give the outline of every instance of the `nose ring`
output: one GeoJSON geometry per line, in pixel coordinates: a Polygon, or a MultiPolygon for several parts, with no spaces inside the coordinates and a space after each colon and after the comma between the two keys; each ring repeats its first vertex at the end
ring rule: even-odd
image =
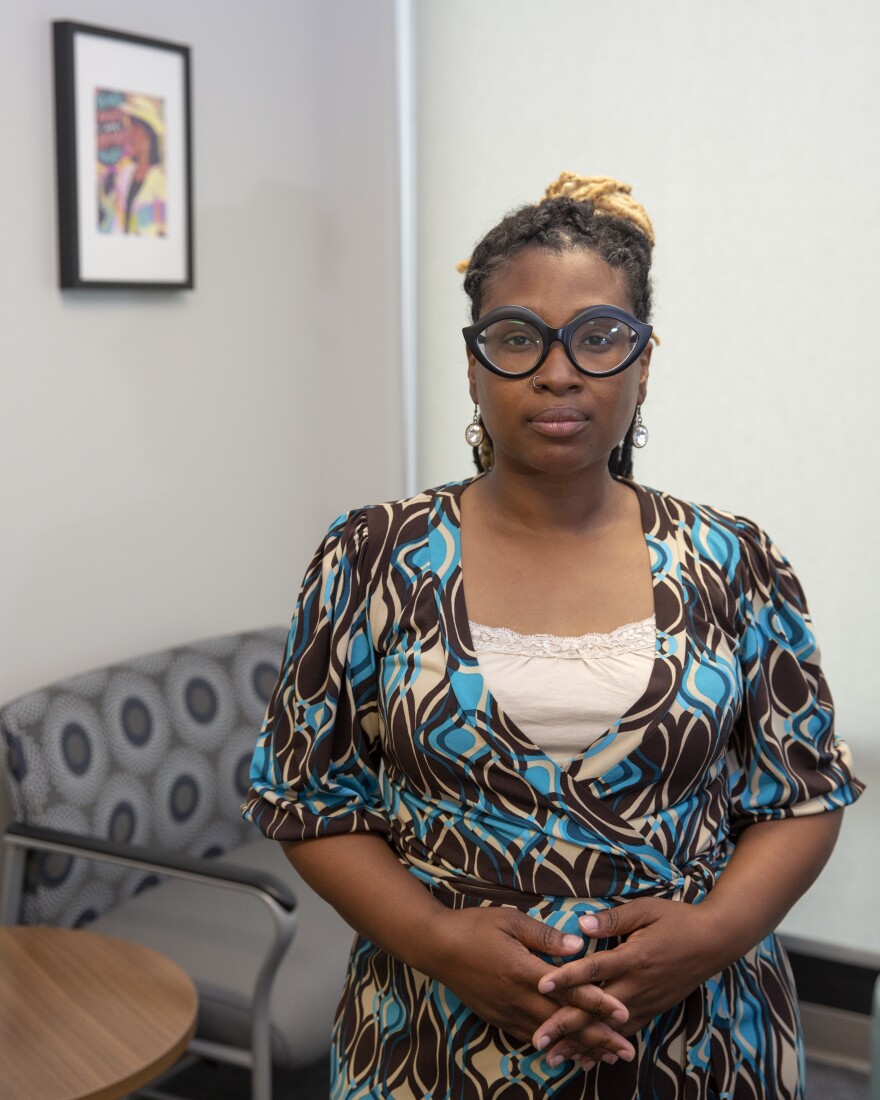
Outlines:
{"type": "Polygon", "coordinates": [[[533,376],[531,384],[533,389],[537,392],[544,388],[543,383],[542,384],[539,377],[537,374],[533,376]]]}

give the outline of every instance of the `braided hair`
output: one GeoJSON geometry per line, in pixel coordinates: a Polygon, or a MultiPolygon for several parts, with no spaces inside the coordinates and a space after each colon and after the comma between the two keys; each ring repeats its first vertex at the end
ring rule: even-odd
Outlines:
{"type": "MultiPolygon", "coordinates": [[[[653,228],[645,211],[631,196],[631,187],[608,177],[580,177],[565,171],[548,189],[540,202],[523,206],[504,217],[477,245],[470,259],[458,265],[459,270],[465,272],[464,288],[471,301],[472,321],[479,318],[487,284],[492,275],[528,246],[537,246],[559,252],[574,248],[581,248],[594,252],[610,266],[623,271],[635,315],[640,321],[648,322],[651,310],[650,264],[654,238],[653,228]]],[[[613,476],[632,478],[632,429],[635,417],[623,440],[609,456],[609,468],[613,476]]],[[[480,472],[490,469],[494,460],[493,444],[484,429],[484,441],[474,449],[474,461],[480,472]]]]}

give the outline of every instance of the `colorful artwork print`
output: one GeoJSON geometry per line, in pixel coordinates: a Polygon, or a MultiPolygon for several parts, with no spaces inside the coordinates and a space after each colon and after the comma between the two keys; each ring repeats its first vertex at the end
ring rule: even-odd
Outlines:
{"type": "Polygon", "coordinates": [[[97,229],[102,234],[125,234],[144,237],[164,237],[166,233],[165,108],[162,97],[97,88],[95,94],[97,169],[97,229]]]}

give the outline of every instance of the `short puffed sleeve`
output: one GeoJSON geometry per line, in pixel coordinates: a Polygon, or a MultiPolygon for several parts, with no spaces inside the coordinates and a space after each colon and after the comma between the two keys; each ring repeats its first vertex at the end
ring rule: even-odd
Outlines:
{"type": "Polygon", "coordinates": [[[811,814],[846,806],[856,801],[864,786],[854,777],[849,747],[835,735],[832,698],[820,666],[819,653],[803,590],[787,559],[778,550],[766,533],[747,520],[736,520],[741,550],[737,579],[741,615],[740,662],[743,678],[742,708],[729,745],[731,824],[735,832],[754,821],[811,814]]]}
{"type": "Polygon", "coordinates": [[[333,524],[307,569],[291,624],[280,673],[257,743],[250,771],[251,788],[243,808],[244,815],[272,839],[299,840],[356,832],[389,833],[388,821],[382,807],[379,782],[380,753],[378,741],[377,662],[369,627],[370,556],[366,512],[362,510],[342,516],[333,524]]]}

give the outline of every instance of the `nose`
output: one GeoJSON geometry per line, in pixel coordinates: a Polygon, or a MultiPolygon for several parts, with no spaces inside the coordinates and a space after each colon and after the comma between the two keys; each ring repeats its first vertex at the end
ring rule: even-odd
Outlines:
{"type": "Polygon", "coordinates": [[[582,388],[585,382],[584,376],[573,365],[561,340],[557,339],[552,342],[547,356],[537,372],[541,384],[546,388],[558,393],[582,388]]]}

